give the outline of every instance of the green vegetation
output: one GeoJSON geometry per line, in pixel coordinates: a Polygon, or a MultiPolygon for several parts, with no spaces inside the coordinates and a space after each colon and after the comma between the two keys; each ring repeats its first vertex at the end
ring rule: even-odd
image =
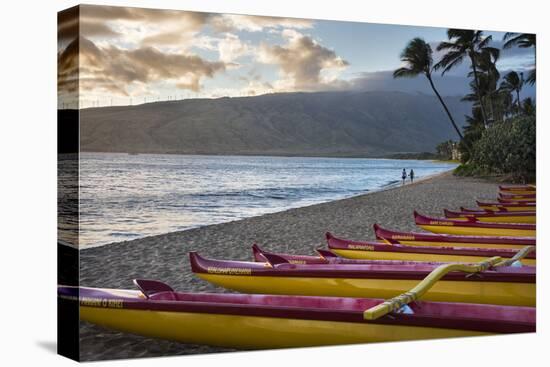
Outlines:
{"type": "Polygon", "coordinates": [[[475,175],[479,176],[498,175],[516,182],[529,182],[535,180],[536,146],[536,121],[534,116],[518,116],[504,122],[499,122],[490,126],[474,144],[472,158],[467,162],[459,166],[455,172],[458,175],[475,175]]]}
{"type": "MultiPolygon", "coordinates": [[[[521,91],[525,83],[536,84],[536,66],[530,69],[525,80],[522,72],[510,71],[501,78],[497,65],[501,50],[491,46],[492,36],[485,36],[482,30],[447,29],[448,41],[441,42],[436,50],[444,52],[440,60],[434,64],[432,49],[426,42],[419,38],[411,40],[400,56],[404,66],[394,71],[394,77],[413,77],[422,74],[426,77],[448,116],[459,138],[458,143],[447,141],[440,143],[436,148],[438,156],[443,159],[459,159],[463,163],[455,171],[456,175],[497,176],[514,181],[531,181],[535,179],[536,125],[536,104],[531,98],[521,99],[521,91]],[[440,70],[443,75],[464,61],[468,59],[470,66],[468,77],[472,78],[470,84],[471,93],[464,96],[461,100],[472,102],[472,114],[465,117],[467,123],[462,132],[458,129],[454,119],[434,85],[432,75],[434,71],[440,70]]],[[[503,39],[505,47],[536,48],[536,38],[534,34],[506,33],[503,39]]]]}

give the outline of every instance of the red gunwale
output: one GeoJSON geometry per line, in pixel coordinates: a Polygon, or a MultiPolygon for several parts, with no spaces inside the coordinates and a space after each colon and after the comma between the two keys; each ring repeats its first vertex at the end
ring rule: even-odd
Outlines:
{"type": "Polygon", "coordinates": [[[511,203],[503,202],[484,202],[476,201],[477,206],[493,206],[505,208],[510,207],[536,207],[536,203],[530,202],[509,202],[511,203]]]}
{"type": "Polygon", "coordinates": [[[504,199],[500,197],[498,197],[497,200],[499,203],[504,204],[529,204],[536,205],[536,201],[535,200],[525,199],[504,199]]]}
{"type": "MultiPolygon", "coordinates": [[[[235,275],[244,276],[306,277],[325,278],[350,278],[373,279],[407,279],[422,280],[438,265],[421,263],[401,265],[375,264],[300,264],[280,263],[269,266],[265,263],[227,260],[207,259],[194,252],[189,253],[192,272],[197,273],[216,274],[230,277],[235,275]],[[214,273],[209,269],[217,269],[214,273]],[[239,273],[235,273],[235,269],[239,269],[239,273]]],[[[536,283],[535,267],[529,266],[523,267],[500,267],[480,273],[480,277],[469,277],[463,273],[457,272],[449,273],[441,279],[446,280],[502,282],[536,283]]]]}
{"type": "MultiPolygon", "coordinates": [[[[391,260],[350,259],[341,257],[327,250],[320,250],[323,254],[319,256],[301,255],[268,252],[256,247],[254,250],[254,260],[257,262],[269,262],[271,257],[279,258],[289,263],[314,264],[378,264],[399,265],[422,264],[432,264],[439,265],[444,262],[421,261],[391,260]],[[333,254],[329,257],[325,257],[327,253],[333,254]]],[[[469,255],[491,257],[491,256],[512,257],[517,252],[514,250],[498,251],[486,251],[479,254],[471,249],[465,248],[435,248],[434,252],[430,251],[426,251],[426,247],[403,246],[397,245],[394,246],[382,245],[376,242],[357,242],[337,239],[327,232],[327,236],[331,236],[329,241],[329,246],[333,239],[340,242],[335,244],[334,249],[338,249],[342,242],[344,243],[342,249],[347,249],[346,245],[350,244],[371,245],[381,246],[383,252],[393,252],[434,253],[438,254],[449,253],[459,255],[469,255]],[[413,248],[412,252],[406,247],[413,248]]]]}
{"type": "Polygon", "coordinates": [[[512,186],[500,185],[499,188],[499,190],[504,191],[512,191],[512,192],[517,190],[522,191],[531,191],[536,192],[536,188],[528,185],[522,185],[512,186]]]}
{"type": "Polygon", "coordinates": [[[457,212],[444,209],[444,213],[446,218],[464,218],[464,216],[475,217],[473,218],[482,217],[506,217],[515,216],[519,217],[526,216],[535,216],[535,212],[523,212],[519,211],[515,212],[493,212],[479,211],[473,212],[465,211],[457,212]]]}
{"type": "MultiPolygon", "coordinates": [[[[334,297],[294,296],[229,294],[165,292],[153,293],[146,299],[138,297],[137,292],[135,297],[123,297],[106,289],[58,286],[58,296],[63,299],[74,300],[92,299],[113,300],[124,309],[212,314],[233,315],[344,322],[383,324],[469,330],[497,333],[520,333],[536,331],[536,309],[532,307],[502,306],[460,303],[432,302],[422,302],[409,304],[415,314],[392,313],[376,320],[368,321],[363,319],[363,311],[380,303],[384,300],[334,297]]],[[[81,304],[82,306],[93,307],[88,304],[81,304]]]]}
{"type": "MultiPolygon", "coordinates": [[[[499,207],[496,209],[492,209],[474,208],[476,209],[467,208],[460,206],[460,211],[468,213],[505,213],[509,215],[514,212],[508,210],[504,207],[499,207]]],[[[532,212],[522,211],[516,211],[519,213],[531,213],[531,215],[535,215],[535,213],[531,211],[532,212]]]]}
{"type": "Polygon", "coordinates": [[[444,218],[434,218],[422,215],[415,211],[414,210],[414,215],[415,223],[418,225],[445,226],[445,224],[438,224],[438,222],[452,222],[454,227],[470,227],[491,228],[514,229],[532,230],[536,230],[536,224],[512,223],[491,223],[487,222],[467,221],[463,221],[455,220],[444,218]]]}
{"type": "Polygon", "coordinates": [[[336,260],[343,259],[327,250],[326,253],[330,253],[332,255],[329,257],[320,256],[302,255],[297,255],[281,253],[273,253],[266,251],[262,249],[255,243],[252,247],[254,261],[259,262],[268,262],[266,255],[276,256],[281,258],[290,263],[295,262],[301,262],[309,264],[325,264],[330,263],[336,260]]]}
{"type": "Polygon", "coordinates": [[[503,199],[527,199],[531,198],[535,199],[536,198],[536,194],[523,194],[503,193],[499,193],[498,196],[503,199]]]}
{"type": "Polygon", "coordinates": [[[513,244],[529,246],[530,245],[536,245],[536,239],[532,237],[495,236],[469,236],[459,235],[437,234],[413,232],[403,232],[390,230],[382,228],[377,224],[373,224],[374,230],[377,239],[387,241],[393,244],[398,244],[404,240],[440,243],[469,243],[492,244],[513,244]]]}
{"type": "MultiPolygon", "coordinates": [[[[357,241],[342,239],[334,237],[331,233],[327,233],[326,236],[329,249],[351,250],[362,251],[354,246],[372,246],[372,250],[362,250],[366,251],[395,252],[404,253],[419,253],[445,255],[452,255],[492,257],[497,256],[508,258],[512,257],[520,250],[514,249],[502,249],[480,248],[458,247],[443,247],[421,246],[414,246],[394,244],[382,244],[378,242],[370,241],[357,241]]],[[[531,259],[536,259],[536,253],[534,250],[525,257],[531,259]]]]}

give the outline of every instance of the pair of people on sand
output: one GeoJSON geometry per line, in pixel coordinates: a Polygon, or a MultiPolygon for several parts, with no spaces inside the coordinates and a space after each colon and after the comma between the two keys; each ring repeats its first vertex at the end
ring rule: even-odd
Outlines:
{"type": "MultiPolygon", "coordinates": [[[[404,186],[407,176],[406,169],[403,169],[402,172],[402,183],[404,186]]],[[[411,169],[409,175],[411,183],[413,182],[414,178],[414,173],[413,169],[411,169]]]]}

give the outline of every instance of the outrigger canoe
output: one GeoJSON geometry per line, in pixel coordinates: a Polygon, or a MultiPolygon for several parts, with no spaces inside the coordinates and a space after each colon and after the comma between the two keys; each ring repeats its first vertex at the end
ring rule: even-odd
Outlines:
{"type": "MultiPolygon", "coordinates": [[[[491,209],[475,208],[468,208],[461,206],[459,210],[463,212],[480,213],[506,213],[510,214],[510,210],[509,212],[505,207],[501,207],[496,210],[491,209]]],[[[524,213],[529,213],[532,215],[536,215],[534,211],[517,211],[515,212],[524,213]]]]}
{"type": "Polygon", "coordinates": [[[513,203],[491,202],[484,202],[476,201],[478,206],[483,209],[497,211],[536,211],[536,203],[513,203]]]}
{"type": "Polygon", "coordinates": [[[507,200],[524,201],[536,201],[536,194],[518,194],[504,193],[500,192],[498,196],[499,198],[507,200]]]}
{"type": "Polygon", "coordinates": [[[532,246],[536,245],[536,239],[527,237],[495,236],[470,236],[456,235],[395,231],[382,228],[378,224],[374,224],[374,230],[377,240],[391,244],[398,244],[414,246],[452,246],[457,247],[480,248],[515,249],[519,249],[528,246],[532,246]]]}
{"type": "Polygon", "coordinates": [[[435,233],[440,233],[460,235],[504,236],[511,236],[534,237],[536,234],[536,224],[514,223],[488,223],[476,221],[471,218],[467,221],[461,220],[455,220],[444,218],[434,218],[422,215],[414,211],[414,217],[416,225],[428,231],[435,233]]]}
{"type": "MultiPolygon", "coordinates": [[[[376,264],[362,265],[340,264],[291,264],[285,261],[260,263],[254,262],[205,259],[195,252],[189,252],[192,271],[202,279],[225,288],[247,293],[320,296],[390,298],[408,290],[434,270],[438,265],[398,265],[376,264]]],[[[431,301],[477,303],[522,306],[535,306],[535,268],[530,266],[518,267],[505,266],[481,272],[476,276],[466,276],[461,273],[450,273],[446,275],[426,293],[424,299],[431,301]]]]}
{"type": "Polygon", "coordinates": [[[457,212],[444,209],[444,214],[446,218],[468,220],[468,218],[472,218],[476,221],[482,222],[499,223],[536,223],[536,214],[533,212],[486,212],[488,211],[478,212],[465,211],[457,212]]]}
{"type": "MultiPolygon", "coordinates": [[[[369,241],[365,242],[361,241],[355,241],[337,238],[330,233],[326,233],[327,245],[331,252],[341,257],[353,259],[380,260],[392,260],[425,262],[477,262],[489,257],[498,256],[505,258],[512,258],[521,250],[515,249],[478,248],[468,247],[443,247],[446,245],[437,246],[417,246],[393,244],[383,244],[379,242],[369,241]]],[[[521,263],[527,265],[536,265],[536,252],[532,251],[521,260],[521,263]]]]}
{"type": "MultiPolygon", "coordinates": [[[[499,256],[503,258],[511,258],[517,254],[519,250],[479,249],[473,248],[412,246],[392,245],[387,245],[376,242],[364,242],[344,240],[334,237],[331,233],[326,233],[329,250],[317,249],[318,256],[274,253],[263,250],[258,245],[253,245],[253,257],[256,262],[271,262],[279,257],[292,264],[375,264],[408,265],[422,263],[439,264],[447,262],[462,262],[467,263],[480,261],[488,257],[499,256]]],[[[532,251],[521,260],[520,264],[532,266],[536,265],[536,252],[532,251]]]]}
{"type": "Polygon", "coordinates": [[[506,204],[535,204],[536,206],[536,199],[529,198],[527,199],[520,199],[508,198],[504,198],[498,197],[497,200],[499,203],[506,204]]]}
{"type": "Polygon", "coordinates": [[[243,349],[256,349],[334,345],[484,335],[504,333],[523,333],[536,331],[536,309],[531,307],[426,302],[409,304],[409,309],[413,312],[401,313],[397,311],[377,313],[372,313],[384,306],[383,300],[349,298],[198,293],[179,293],[164,283],[148,280],[134,280],[139,290],[120,290],[82,287],[58,286],[58,296],[62,302],[78,302],[81,319],[107,328],[149,337],[173,340],[180,342],[243,349]]]}
{"type": "Polygon", "coordinates": [[[527,194],[536,193],[536,187],[533,185],[521,185],[507,186],[501,185],[500,187],[499,185],[499,190],[503,192],[508,192],[516,194],[527,194]]]}
{"type": "Polygon", "coordinates": [[[533,192],[537,191],[537,187],[534,185],[515,185],[511,186],[501,185],[497,188],[501,191],[510,191],[514,192],[523,191],[533,192]]]}

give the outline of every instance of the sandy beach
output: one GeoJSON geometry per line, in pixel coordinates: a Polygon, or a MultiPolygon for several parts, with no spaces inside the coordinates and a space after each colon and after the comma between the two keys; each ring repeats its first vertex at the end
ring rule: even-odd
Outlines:
{"type": "MultiPolygon", "coordinates": [[[[160,280],[181,291],[210,292],[224,292],[225,290],[209,284],[195,277],[190,270],[187,253],[192,250],[208,257],[244,260],[251,259],[251,245],[255,242],[267,250],[301,254],[313,254],[315,248],[325,247],[324,234],[327,230],[340,237],[360,240],[373,239],[372,224],[377,223],[389,229],[416,230],[412,214],[415,209],[424,214],[442,217],[444,208],[457,209],[461,206],[475,207],[475,199],[495,199],[498,183],[477,179],[456,177],[449,172],[419,182],[341,200],[236,221],[150,237],[93,248],[80,251],[80,268],[81,286],[116,288],[134,288],[132,278],[146,278],[160,280]]],[[[92,360],[179,355],[228,351],[224,349],[202,346],[187,345],[161,340],[155,340],[111,331],[81,321],[81,360],[92,360]]]]}

